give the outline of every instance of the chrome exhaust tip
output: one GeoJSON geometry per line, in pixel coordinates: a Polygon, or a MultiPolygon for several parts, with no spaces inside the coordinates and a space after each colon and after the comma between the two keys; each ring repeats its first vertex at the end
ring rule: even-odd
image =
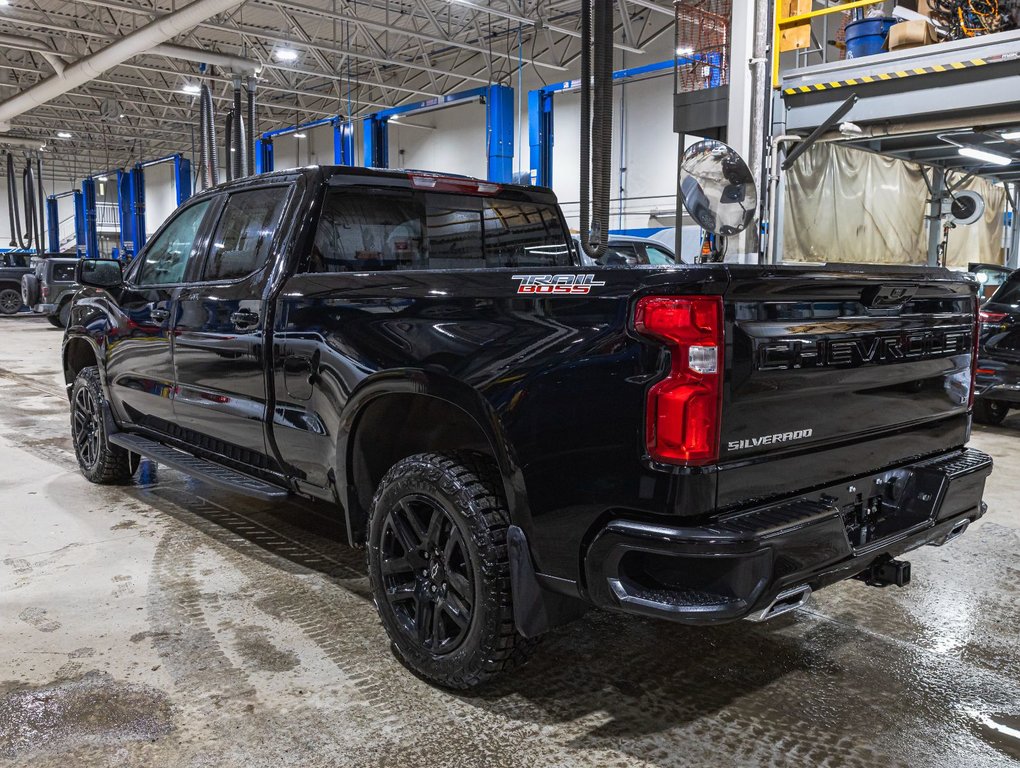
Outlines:
{"type": "Polygon", "coordinates": [[[956,523],[952,529],[944,536],[931,542],[932,546],[943,546],[963,534],[968,528],[972,521],[968,517],[956,523]]]}
{"type": "Polygon", "coordinates": [[[748,615],[746,619],[753,622],[763,622],[797,609],[806,604],[812,593],[810,586],[806,585],[801,585],[782,592],[764,609],[748,615]]]}

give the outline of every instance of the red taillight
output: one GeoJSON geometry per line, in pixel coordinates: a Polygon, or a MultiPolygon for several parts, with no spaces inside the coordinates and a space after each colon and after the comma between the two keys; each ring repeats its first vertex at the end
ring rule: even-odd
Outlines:
{"type": "Polygon", "coordinates": [[[980,323],[996,324],[1004,322],[1008,315],[1005,313],[990,312],[981,310],[978,315],[980,323]]]}
{"type": "Polygon", "coordinates": [[[640,299],[635,309],[634,325],[637,333],[664,343],[670,351],[670,372],[666,378],[652,386],[648,394],[646,413],[646,443],[649,454],[654,460],[667,463],[691,465],[710,464],[718,459],[722,384],[723,313],[721,296],[664,297],[654,296],[640,299]]]}
{"type": "Polygon", "coordinates": [[[499,193],[503,187],[499,184],[466,177],[454,177],[422,172],[413,172],[408,174],[414,188],[446,192],[457,192],[481,195],[494,195],[499,193]]]}
{"type": "Polygon", "coordinates": [[[41,298],[44,299],[48,298],[49,292],[49,288],[48,284],[41,284],[40,292],[41,298]]]}

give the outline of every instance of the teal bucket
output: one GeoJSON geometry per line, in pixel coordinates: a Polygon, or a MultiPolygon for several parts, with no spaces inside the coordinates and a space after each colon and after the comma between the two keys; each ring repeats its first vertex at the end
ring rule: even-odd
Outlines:
{"type": "Polygon", "coordinates": [[[846,59],[865,57],[883,52],[887,36],[891,27],[898,21],[894,17],[881,17],[861,20],[849,23],[845,30],[846,59]]]}

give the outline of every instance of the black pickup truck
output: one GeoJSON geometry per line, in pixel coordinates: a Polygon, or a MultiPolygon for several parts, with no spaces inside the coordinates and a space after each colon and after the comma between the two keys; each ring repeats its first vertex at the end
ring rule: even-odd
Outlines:
{"type": "Polygon", "coordinates": [[[401,660],[424,678],[454,689],[478,685],[522,660],[538,635],[593,606],[691,624],[770,618],[802,605],[813,590],[853,576],[876,586],[907,583],[910,564],[893,558],[922,545],[947,543],[986,511],[981,497],[992,460],[968,447],[975,363],[976,283],[943,269],[911,268],[750,266],[719,264],[619,268],[582,266],[554,197],[548,190],[419,173],[326,167],[268,174],[224,185],[193,197],[163,226],[123,275],[119,262],[85,259],[62,353],[81,472],[93,482],[124,482],[141,456],[268,500],[294,493],[330,504],[345,521],[350,543],[367,547],[369,574],[381,620],[401,660]]]}

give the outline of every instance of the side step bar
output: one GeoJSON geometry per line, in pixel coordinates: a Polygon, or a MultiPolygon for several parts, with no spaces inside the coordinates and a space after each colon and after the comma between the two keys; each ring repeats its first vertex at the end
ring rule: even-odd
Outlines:
{"type": "Polygon", "coordinates": [[[121,432],[109,434],[109,442],[156,462],[180,471],[220,487],[268,501],[286,498],[290,494],[286,489],[192,455],[138,435],[121,432]]]}

